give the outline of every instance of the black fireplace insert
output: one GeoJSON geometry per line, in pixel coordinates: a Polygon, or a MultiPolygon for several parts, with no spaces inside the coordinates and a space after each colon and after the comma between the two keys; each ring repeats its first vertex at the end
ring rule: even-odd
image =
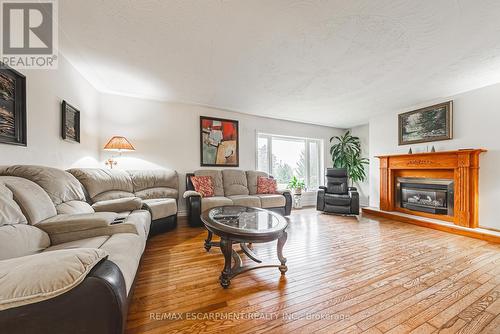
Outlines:
{"type": "Polygon", "coordinates": [[[396,185],[397,201],[400,207],[415,211],[437,214],[453,216],[454,190],[454,184],[453,180],[445,179],[417,178],[398,178],[396,185]]]}

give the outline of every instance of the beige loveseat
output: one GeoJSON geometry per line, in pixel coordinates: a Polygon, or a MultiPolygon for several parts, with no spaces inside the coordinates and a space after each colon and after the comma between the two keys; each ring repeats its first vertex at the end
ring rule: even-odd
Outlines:
{"type": "Polygon", "coordinates": [[[214,207],[229,205],[237,205],[264,208],[274,211],[286,216],[291,213],[292,200],[290,192],[286,190],[275,194],[257,194],[257,181],[259,176],[269,177],[267,173],[259,171],[246,171],[235,169],[225,169],[221,170],[209,169],[202,169],[194,172],[186,174],[186,191],[183,196],[186,200],[188,215],[188,221],[191,226],[203,226],[200,217],[201,213],[214,207]],[[195,191],[191,179],[192,176],[211,176],[214,184],[214,197],[203,197],[195,191]]]}
{"type": "Polygon", "coordinates": [[[86,199],[96,211],[110,211],[128,214],[130,211],[142,208],[149,211],[152,217],[151,236],[175,228],[177,221],[178,175],[176,171],[164,169],[154,170],[132,170],[126,171],[95,168],[75,168],[67,170],[82,183],[86,192],[86,199]]]}
{"type": "Polygon", "coordinates": [[[59,169],[37,166],[11,166],[0,168],[0,331],[8,333],[70,333],[75,331],[93,333],[120,333],[124,330],[128,301],[150,228],[151,216],[148,210],[132,209],[121,213],[97,212],[86,201],[83,188],[79,181],[69,173],[59,169]]]}

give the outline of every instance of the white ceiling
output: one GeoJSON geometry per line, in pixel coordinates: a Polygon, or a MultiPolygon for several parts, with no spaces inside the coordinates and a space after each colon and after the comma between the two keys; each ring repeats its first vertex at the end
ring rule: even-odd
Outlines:
{"type": "Polygon", "coordinates": [[[262,0],[135,0],[65,0],[59,2],[61,51],[96,88],[103,91],[161,100],[194,103],[252,114],[345,128],[364,123],[378,113],[403,109],[413,105],[500,82],[500,0],[494,0],[262,0]]]}

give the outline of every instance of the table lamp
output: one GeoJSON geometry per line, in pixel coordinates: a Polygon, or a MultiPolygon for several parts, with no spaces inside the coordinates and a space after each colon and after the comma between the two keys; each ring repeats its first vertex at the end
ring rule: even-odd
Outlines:
{"type": "Polygon", "coordinates": [[[108,167],[109,166],[112,170],[113,166],[117,165],[117,161],[114,159],[118,156],[121,156],[122,152],[133,151],[136,149],[133,146],[125,137],[121,136],[113,136],[104,147],[104,150],[111,151],[117,151],[118,155],[113,156],[108,159],[105,163],[108,167]]]}

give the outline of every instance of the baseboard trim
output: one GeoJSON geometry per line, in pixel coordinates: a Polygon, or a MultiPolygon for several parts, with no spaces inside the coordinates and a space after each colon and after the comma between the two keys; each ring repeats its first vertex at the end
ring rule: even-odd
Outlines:
{"type": "Polygon", "coordinates": [[[362,210],[363,215],[370,215],[394,220],[434,229],[446,232],[460,235],[474,238],[494,243],[500,243],[500,233],[490,230],[479,228],[475,229],[457,226],[446,222],[439,222],[418,217],[412,217],[408,215],[380,210],[376,208],[364,207],[362,210]]]}

